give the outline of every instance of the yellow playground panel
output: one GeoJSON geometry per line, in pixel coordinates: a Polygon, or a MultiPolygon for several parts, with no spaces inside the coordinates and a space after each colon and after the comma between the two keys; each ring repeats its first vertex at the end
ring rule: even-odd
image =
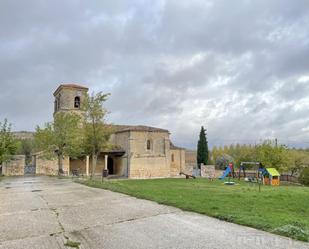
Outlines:
{"type": "Polygon", "coordinates": [[[280,184],[280,173],[274,168],[266,168],[266,170],[264,174],[263,175],[263,184],[266,185],[279,186],[280,184]]]}

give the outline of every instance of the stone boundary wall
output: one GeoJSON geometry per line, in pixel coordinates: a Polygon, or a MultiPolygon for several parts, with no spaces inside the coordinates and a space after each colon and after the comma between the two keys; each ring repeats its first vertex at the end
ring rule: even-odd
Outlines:
{"type": "Polygon", "coordinates": [[[197,166],[195,164],[191,164],[187,163],[185,164],[184,173],[189,174],[193,175],[191,174],[193,174],[193,169],[197,166]]]}
{"type": "MultiPolygon", "coordinates": [[[[58,175],[58,159],[56,158],[50,159],[46,159],[44,156],[40,155],[36,155],[34,156],[33,157],[33,163],[36,167],[36,174],[39,175],[49,175],[53,176],[58,175]]],[[[63,168],[64,172],[68,172],[70,163],[69,158],[64,158],[63,161],[63,168]]]]}
{"type": "Polygon", "coordinates": [[[17,156],[13,156],[12,160],[11,160],[8,162],[3,164],[2,173],[3,175],[8,176],[20,176],[24,175],[25,160],[25,156],[23,155],[15,155],[17,156]]]}
{"type": "Polygon", "coordinates": [[[214,179],[216,177],[216,173],[215,166],[213,165],[203,165],[202,163],[201,168],[201,177],[204,177],[214,179]]]}

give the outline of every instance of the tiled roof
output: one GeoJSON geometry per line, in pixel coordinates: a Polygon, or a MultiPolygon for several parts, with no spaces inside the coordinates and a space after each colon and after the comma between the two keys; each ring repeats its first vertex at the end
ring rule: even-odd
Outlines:
{"type": "Polygon", "coordinates": [[[169,132],[168,130],[154,127],[139,125],[134,126],[132,125],[113,125],[116,131],[115,132],[117,133],[131,131],[135,131],[152,132],[169,132]]]}
{"type": "Polygon", "coordinates": [[[177,146],[175,146],[171,141],[170,143],[170,149],[178,150],[185,149],[177,146]]]}
{"type": "Polygon", "coordinates": [[[70,88],[83,89],[88,90],[88,88],[81,85],[76,84],[72,83],[64,83],[66,84],[61,84],[56,90],[54,93],[54,95],[62,88],[70,88]]]}

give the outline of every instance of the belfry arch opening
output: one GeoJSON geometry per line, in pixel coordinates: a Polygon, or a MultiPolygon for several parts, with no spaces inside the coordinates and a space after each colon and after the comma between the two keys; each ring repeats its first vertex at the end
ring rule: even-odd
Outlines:
{"type": "Polygon", "coordinates": [[[78,108],[79,110],[80,106],[80,97],[78,96],[76,96],[74,100],[74,108],[78,108]]]}

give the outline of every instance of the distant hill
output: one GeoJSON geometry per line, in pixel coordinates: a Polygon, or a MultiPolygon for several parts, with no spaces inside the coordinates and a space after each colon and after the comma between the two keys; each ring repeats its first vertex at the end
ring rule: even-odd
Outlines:
{"type": "Polygon", "coordinates": [[[15,131],[17,132],[12,132],[12,133],[16,139],[33,139],[34,137],[34,132],[24,131],[15,131]]]}

